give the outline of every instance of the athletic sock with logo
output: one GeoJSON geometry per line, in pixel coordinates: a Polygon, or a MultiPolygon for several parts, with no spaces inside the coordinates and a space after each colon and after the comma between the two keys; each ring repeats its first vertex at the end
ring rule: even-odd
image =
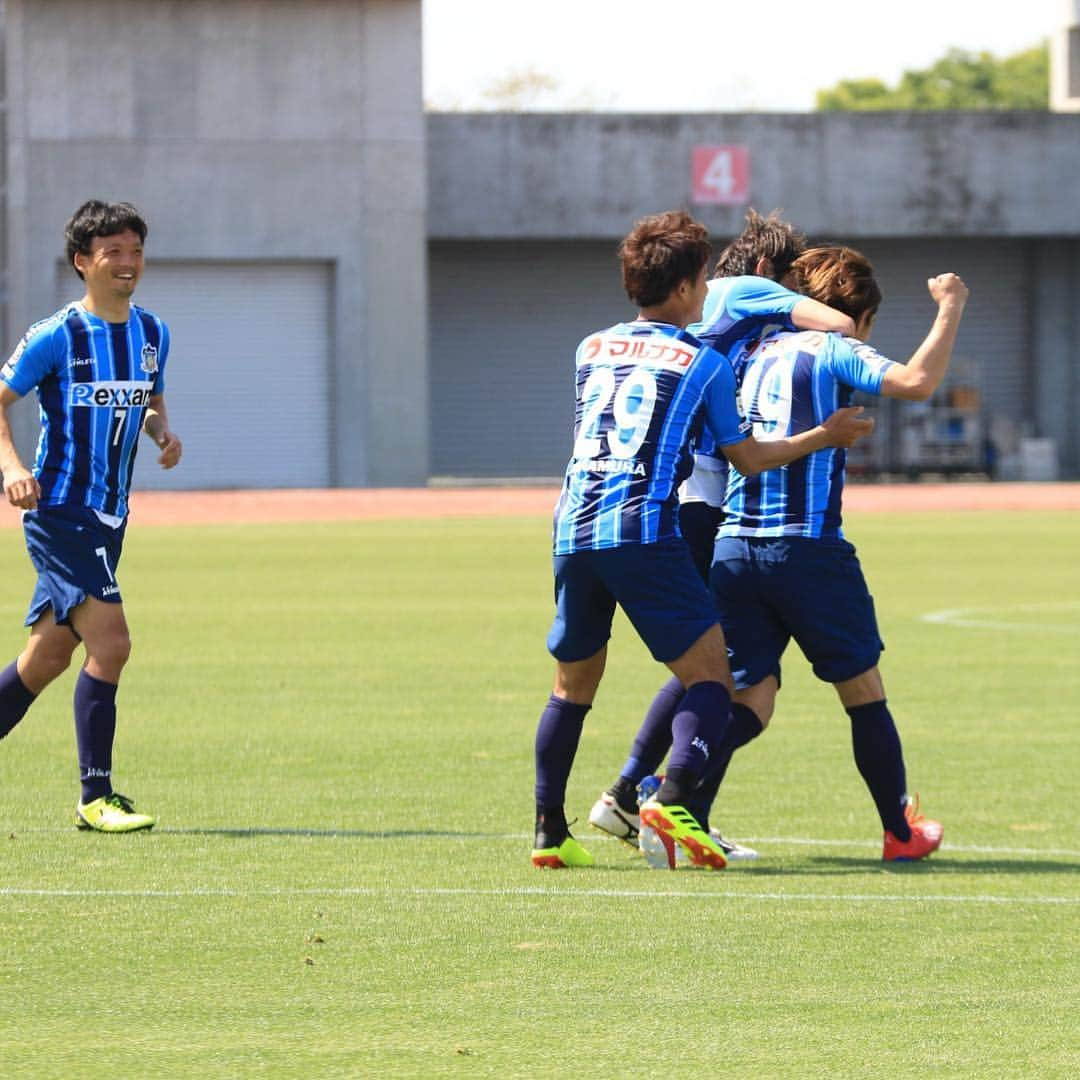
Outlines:
{"type": "Polygon", "coordinates": [[[656,797],[659,802],[666,804],[684,804],[690,797],[706,770],[712,753],[722,740],[729,722],[731,706],[730,695],[723,683],[707,681],[696,683],[686,690],[672,724],[673,745],[664,781],[656,797]]]}
{"type": "Polygon", "coordinates": [[[91,676],[83,669],[77,679],[74,694],[74,707],[76,734],[83,804],[111,794],[111,757],[116,725],[116,700],[117,686],[91,676]]]}
{"type": "Polygon", "coordinates": [[[884,828],[902,841],[910,839],[910,828],[903,811],[906,803],[906,774],[899,735],[887,706],[886,699],[846,709],[851,719],[853,748],[856,765],[872,796],[884,828]]]}
{"type": "Polygon", "coordinates": [[[35,695],[28,690],[18,674],[17,661],[12,661],[0,674],[0,739],[6,736],[21,720],[35,699],[35,695]]]}
{"type": "Polygon", "coordinates": [[[566,786],[574,761],[585,717],[591,706],[572,703],[553,694],[542,713],[536,734],[535,749],[537,824],[538,841],[542,832],[545,846],[557,846],[566,836],[565,816],[561,817],[562,825],[558,826],[559,816],[563,814],[566,786]]]}
{"type": "Polygon", "coordinates": [[[632,813],[637,813],[636,788],[638,783],[646,776],[657,772],[672,743],[672,722],[686,691],[678,678],[672,677],[656,694],[635,737],[630,755],[620,772],[620,778],[607,790],[623,810],[632,813]]]}
{"type": "Polygon", "coordinates": [[[760,735],[764,728],[755,712],[745,704],[733,702],[731,706],[731,721],[711,758],[706,774],[687,805],[706,832],[709,828],[709,813],[735,751],[760,735]]]}

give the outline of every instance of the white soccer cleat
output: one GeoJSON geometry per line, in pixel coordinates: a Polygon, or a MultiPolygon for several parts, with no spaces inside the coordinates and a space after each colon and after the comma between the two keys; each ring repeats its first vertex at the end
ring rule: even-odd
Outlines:
{"type": "Polygon", "coordinates": [[[589,815],[588,822],[593,827],[636,848],[640,830],[640,819],[637,814],[628,812],[621,808],[613,797],[605,791],[594,805],[589,815]]]}
{"type": "Polygon", "coordinates": [[[710,835],[724,852],[728,861],[751,861],[759,858],[759,853],[754,849],[723,837],[717,828],[713,827],[709,831],[710,835]]]}

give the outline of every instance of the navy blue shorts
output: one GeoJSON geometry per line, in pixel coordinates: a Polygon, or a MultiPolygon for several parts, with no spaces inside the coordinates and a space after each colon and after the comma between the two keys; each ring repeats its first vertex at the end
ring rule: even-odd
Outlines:
{"type": "Polygon", "coordinates": [[[548,649],[558,661],[573,662],[587,659],[599,651],[609,640],[616,603],[621,607],[656,660],[666,662],[679,658],[707,631],[719,622],[713,601],[682,538],[647,544],[634,544],[612,549],[582,551],[554,558],[556,616],[547,640],[548,649]]]}
{"type": "Polygon", "coordinates": [[[716,540],[710,583],[727,641],[736,688],[744,689],[755,685],[770,674],[780,678],[780,658],[793,637],[821,680],[832,683],[849,680],[876,666],[884,646],[879,635],[873,603],[853,546],[844,540],[820,540],[804,538],[724,538],[716,540]]]}
{"type": "Polygon", "coordinates": [[[724,518],[723,508],[714,507],[704,502],[694,501],[681,503],[679,507],[679,528],[690,550],[691,556],[703,580],[708,581],[713,556],[717,530],[724,518]]]}
{"type": "Polygon", "coordinates": [[[114,575],[120,559],[126,523],[114,529],[102,522],[92,510],[79,507],[49,506],[23,512],[23,526],[27,549],[39,577],[24,625],[32,626],[50,606],[57,624],[69,624],[71,611],[89,597],[110,603],[122,603],[120,589],[114,575]]]}

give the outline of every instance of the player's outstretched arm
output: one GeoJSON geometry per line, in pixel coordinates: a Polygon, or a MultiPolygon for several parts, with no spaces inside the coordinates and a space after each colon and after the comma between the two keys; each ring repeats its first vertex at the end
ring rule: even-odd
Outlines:
{"type": "Polygon", "coordinates": [[[36,509],[40,495],[40,486],[38,481],[23,463],[16,450],[10,428],[8,410],[21,396],[5,384],[0,388],[0,472],[2,472],[4,492],[10,504],[23,509],[36,509]]]}
{"type": "Polygon", "coordinates": [[[782,466],[816,451],[830,447],[849,447],[872,432],[874,425],[873,419],[861,417],[863,406],[841,408],[829,416],[824,423],[800,434],[779,439],[762,441],[753,438],[721,447],[730,464],[745,476],[752,476],[764,471],[782,466]]]}
{"type": "Polygon", "coordinates": [[[163,394],[151,395],[143,424],[143,430],[151,438],[161,451],[157,460],[164,469],[171,469],[178,463],[182,455],[182,443],[178,436],[170,430],[167,406],[163,394]]]}
{"type": "Polygon", "coordinates": [[[927,280],[928,290],[938,306],[937,316],[926,338],[906,364],[894,364],[885,372],[880,391],[883,396],[918,401],[927,400],[940,385],[946,374],[969,290],[959,276],[953,273],[946,273],[927,280]]]}

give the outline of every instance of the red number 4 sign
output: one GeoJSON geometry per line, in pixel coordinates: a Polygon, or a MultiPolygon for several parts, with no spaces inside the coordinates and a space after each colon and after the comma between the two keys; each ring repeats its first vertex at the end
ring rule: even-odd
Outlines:
{"type": "Polygon", "coordinates": [[[750,159],[748,147],[742,145],[694,146],[692,153],[692,202],[699,204],[739,205],[748,202],[750,174],[750,159]]]}

